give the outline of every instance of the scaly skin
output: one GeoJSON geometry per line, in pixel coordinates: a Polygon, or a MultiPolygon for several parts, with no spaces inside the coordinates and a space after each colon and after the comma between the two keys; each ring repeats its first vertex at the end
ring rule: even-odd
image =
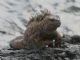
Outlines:
{"type": "Polygon", "coordinates": [[[61,38],[60,34],[56,31],[59,26],[60,28],[61,23],[60,20],[54,18],[54,15],[51,14],[45,15],[49,12],[42,13],[42,16],[40,16],[41,19],[43,20],[36,20],[39,19],[39,14],[37,17],[33,17],[32,19],[34,19],[28,23],[27,28],[24,33],[24,37],[21,41],[21,39],[14,39],[10,42],[10,46],[13,48],[17,48],[15,49],[19,48],[17,49],[26,48],[39,47],[46,47],[44,46],[49,45],[52,40],[55,39],[56,43],[55,41],[55,46],[58,47],[60,47],[61,39],[61,38]]]}

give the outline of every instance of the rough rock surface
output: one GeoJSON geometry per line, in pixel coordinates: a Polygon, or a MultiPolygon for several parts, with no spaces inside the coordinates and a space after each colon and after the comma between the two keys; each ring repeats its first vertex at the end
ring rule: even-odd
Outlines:
{"type": "Polygon", "coordinates": [[[22,49],[18,50],[10,49],[4,49],[0,51],[0,59],[3,60],[79,60],[80,58],[80,54],[79,50],[80,52],[80,47],[78,46],[80,46],[78,41],[80,40],[79,37],[80,39],[80,36],[76,36],[76,34],[75,36],[71,36],[71,37],[67,35],[63,37],[62,40],[63,40],[62,43],[62,47],[60,48],[49,48],[35,49],[22,49]],[[74,41],[75,41],[74,43],[70,43],[74,41]],[[74,37],[78,37],[76,38],[74,37]],[[79,39],[77,40],[75,39],[79,39]]]}

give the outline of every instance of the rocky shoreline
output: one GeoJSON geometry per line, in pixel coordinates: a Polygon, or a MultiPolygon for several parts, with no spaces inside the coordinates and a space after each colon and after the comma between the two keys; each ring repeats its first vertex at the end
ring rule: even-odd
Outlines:
{"type": "Polygon", "coordinates": [[[50,48],[36,49],[22,49],[18,50],[10,49],[4,49],[0,50],[0,59],[3,60],[79,60],[80,58],[80,51],[79,53],[80,49],[79,41],[80,39],[79,40],[80,36],[78,36],[76,35],[71,37],[67,35],[64,35],[66,36],[62,38],[63,40],[62,44],[62,48],[50,48]]]}

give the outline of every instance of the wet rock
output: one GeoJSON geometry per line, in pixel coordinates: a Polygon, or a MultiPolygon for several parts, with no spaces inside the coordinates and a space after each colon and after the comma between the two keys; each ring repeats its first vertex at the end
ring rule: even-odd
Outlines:
{"type": "Polygon", "coordinates": [[[66,42],[72,44],[80,44],[80,36],[78,35],[68,36],[70,35],[64,35],[62,39],[64,42],[65,43],[66,42]]]}
{"type": "Polygon", "coordinates": [[[71,37],[71,42],[72,44],[76,44],[80,43],[80,36],[79,35],[75,35],[71,37]]]}

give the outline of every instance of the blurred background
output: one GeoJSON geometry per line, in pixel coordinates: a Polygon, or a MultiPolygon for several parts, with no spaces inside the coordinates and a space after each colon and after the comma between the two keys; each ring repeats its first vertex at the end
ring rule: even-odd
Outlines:
{"type": "Polygon", "coordinates": [[[33,16],[38,12],[43,9],[47,9],[53,13],[54,14],[59,16],[61,21],[61,26],[57,29],[61,34],[76,35],[80,35],[80,26],[79,28],[80,24],[80,0],[0,0],[0,49],[4,48],[5,46],[6,48],[9,47],[9,41],[16,37],[17,36],[23,35],[24,31],[26,27],[25,26],[29,20],[30,17],[33,16]]]}

